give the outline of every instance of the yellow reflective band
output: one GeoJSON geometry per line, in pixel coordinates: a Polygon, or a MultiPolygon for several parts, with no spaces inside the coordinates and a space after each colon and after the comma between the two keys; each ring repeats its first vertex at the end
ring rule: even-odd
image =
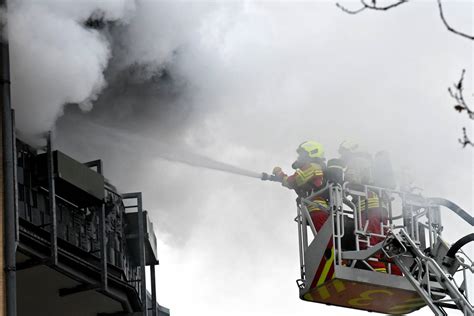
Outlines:
{"type": "Polygon", "coordinates": [[[307,169],[303,170],[299,169],[296,170],[297,177],[296,178],[296,182],[298,186],[301,186],[308,182],[309,180],[315,176],[323,176],[323,174],[322,170],[320,166],[316,164],[310,164],[310,165],[307,169]]]}
{"type": "Polygon", "coordinates": [[[311,294],[310,293],[306,293],[303,297],[307,300],[313,301],[314,300],[311,294]]]}
{"type": "Polygon", "coordinates": [[[393,307],[389,310],[391,314],[403,314],[408,313],[412,311],[416,308],[426,305],[425,301],[423,299],[419,298],[415,298],[413,299],[409,299],[405,301],[405,304],[399,305],[397,305],[393,307]]]}
{"type": "Polygon", "coordinates": [[[300,171],[302,170],[297,170],[297,174],[296,181],[297,185],[300,186],[304,184],[310,180],[313,176],[313,174],[305,174],[307,173],[300,171]]]}
{"type": "Polygon", "coordinates": [[[310,204],[309,203],[307,207],[310,212],[315,210],[318,211],[322,209],[326,209],[330,207],[329,206],[327,202],[323,200],[314,200],[313,203],[316,203],[320,205],[310,204]]]}
{"type": "Polygon", "coordinates": [[[334,248],[332,248],[331,251],[331,255],[329,259],[326,262],[320,277],[318,281],[317,286],[318,286],[324,283],[325,280],[329,271],[334,260],[334,248]]]}
{"type": "MultiPolygon", "coordinates": [[[[378,197],[368,198],[368,208],[376,208],[380,207],[379,199],[378,197]]],[[[365,209],[366,204],[365,199],[361,201],[361,208],[362,210],[365,209]]]]}
{"type": "Polygon", "coordinates": [[[317,289],[319,294],[322,297],[320,298],[324,300],[330,297],[330,294],[327,287],[326,286],[322,286],[317,289]]]}
{"type": "Polygon", "coordinates": [[[328,203],[326,201],[322,200],[315,200],[311,202],[313,203],[317,203],[322,205],[328,207],[328,203]]]}
{"type": "Polygon", "coordinates": [[[308,210],[309,212],[313,212],[324,211],[326,210],[321,207],[318,207],[314,206],[316,207],[310,208],[308,210]]]}
{"type": "Polygon", "coordinates": [[[367,306],[371,305],[375,298],[374,296],[373,298],[373,294],[383,294],[391,296],[395,294],[394,293],[388,290],[368,290],[363,292],[362,292],[359,297],[349,300],[348,303],[349,305],[354,306],[360,307],[367,306]]]}
{"type": "Polygon", "coordinates": [[[377,272],[387,273],[387,272],[386,268],[375,268],[374,270],[377,272]]]}
{"type": "Polygon", "coordinates": [[[338,293],[344,291],[345,289],[344,283],[338,279],[336,279],[333,283],[333,284],[335,288],[338,293]]]}

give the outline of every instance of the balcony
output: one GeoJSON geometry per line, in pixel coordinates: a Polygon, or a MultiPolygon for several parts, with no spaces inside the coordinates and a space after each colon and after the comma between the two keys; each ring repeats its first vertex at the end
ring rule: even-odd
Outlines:
{"type": "Polygon", "coordinates": [[[17,231],[18,246],[17,253],[18,297],[19,315],[165,315],[170,312],[156,303],[154,276],[151,285],[152,291],[151,296],[146,289],[145,269],[148,265],[153,276],[158,260],[153,226],[141,204],[141,193],[121,194],[101,174],[101,161],[83,164],[59,151],[38,154],[29,146],[17,140],[17,231]],[[123,203],[133,199],[137,201],[134,211],[123,203]]]}

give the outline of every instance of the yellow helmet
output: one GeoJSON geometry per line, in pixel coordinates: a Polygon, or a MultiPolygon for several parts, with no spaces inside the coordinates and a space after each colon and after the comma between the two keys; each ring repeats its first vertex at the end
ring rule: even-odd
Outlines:
{"type": "Polygon", "coordinates": [[[308,157],[311,158],[324,158],[324,150],[323,145],[315,141],[306,141],[304,142],[298,146],[297,150],[296,150],[299,155],[303,155],[308,157]]]}

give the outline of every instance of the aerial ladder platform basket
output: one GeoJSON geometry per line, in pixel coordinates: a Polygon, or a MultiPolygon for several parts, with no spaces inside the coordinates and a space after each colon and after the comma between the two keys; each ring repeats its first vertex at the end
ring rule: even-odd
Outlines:
{"type": "Polygon", "coordinates": [[[445,308],[457,309],[470,316],[474,315],[473,305],[468,301],[467,275],[474,272],[473,260],[460,248],[474,239],[474,234],[469,234],[450,247],[442,238],[441,209],[453,212],[466,222],[469,229],[474,225],[473,217],[453,203],[444,199],[426,198],[420,195],[372,186],[355,185],[334,183],[329,182],[323,189],[297,201],[297,216],[301,277],[297,280],[300,298],[307,301],[388,314],[407,314],[428,305],[436,315],[447,315],[445,308]],[[387,221],[381,221],[378,234],[369,231],[367,221],[363,215],[368,204],[369,192],[376,193],[384,205],[387,221]],[[328,219],[317,233],[307,207],[317,203],[317,196],[328,197],[328,219]],[[375,271],[370,261],[378,261],[386,267],[386,272],[375,271]],[[374,235],[383,241],[372,245],[370,240],[374,235]]]}

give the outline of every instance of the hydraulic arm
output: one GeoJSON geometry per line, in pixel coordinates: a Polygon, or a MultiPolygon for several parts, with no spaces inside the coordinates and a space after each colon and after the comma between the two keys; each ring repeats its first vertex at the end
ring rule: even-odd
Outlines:
{"type": "MultiPolygon", "coordinates": [[[[364,185],[353,185],[336,181],[328,183],[326,187],[308,196],[297,200],[297,218],[301,277],[297,281],[301,300],[397,315],[408,314],[427,305],[436,316],[447,315],[446,308],[460,310],[466,316],[474,316],[473,304],[469,301],[468,274],[474,274],[474,264],[464,246],[474,241],[474,233],[469,234],[450,245],[443,240],[442,211],[450,211],[467,227],[472,227],[474,223],[472,216],[457,205],[447,200],[438,198],[426,198],[418,194],[379,187],[364,185]],[[328,220],[317,232],[308,209],[319,196],[328,198],[328,220]],[[377,210],[381,219],[374,225],[370,217],[368,208],[374,196],[378,197],[381,205],[377,210]],[[381,267],[386,269],[375,269],[381,267]]],[[[269,180],[274,180],[268,176],[263,178],[269,180]]]]}
{"type": "MultiPolygon", "coordinates": [[[[456,257],[449,257],[439,258],[440,253],[437,254],[429,250],[425,253],[421,251],[419,247],[403,228],[396,234],[390,234],[384,243],[383,249],[388,258],[391,258],[402,271],[405,276],[435,314],[440,316],[447,315],[444,308],[452,308],[460,310],[466,315],[474,315],[474,309],[467,299],[467,295],[466,278],[459,287],[454,278],[454,274],[459,268],[474,271],[474,266],[466,264],[456,257]]],[[[443,243],[441,239],[437,243],[443,243]]]]}

